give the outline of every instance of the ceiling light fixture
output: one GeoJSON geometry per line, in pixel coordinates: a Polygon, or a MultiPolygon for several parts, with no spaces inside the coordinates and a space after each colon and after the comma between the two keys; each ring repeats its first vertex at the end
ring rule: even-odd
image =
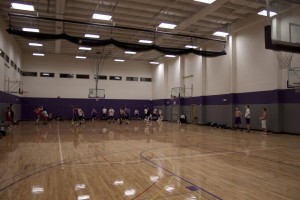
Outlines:
{"type": "MultiPolygon", "coordinates": [[[[267,16],[267,10],[263,10],[257,13],[258,15],[267,16]]],[[[269,11],[270,15],[270,17],[272,17],[276,15],[277,15],[277,13],[272,11],[269,11]]]]}
{"type": "Polygon", "coordinates": [[[150,40],[149,40],[139,40],[139,44],[140,43],[150,44],[154,42],[150,40]]]}
{"type": "Polygon", "coordinates": [[[187,45],[186,44],[185,48],[192,48],[194,49],[199,48],[197,46],[187,45]]]}
{"type": "Polygon", "coordinates": [[[23,31],[28,32],[39,32],[39,29],[31,28],[22,28],[23,31]]]}
{"type": "Polygon", "coordinates": [[[126,60],[122,59],[114,59],[114,61],[119,62],[124,62],[126,60]]]}
{"type": "Polygon", "coordinates": [[[165,57],[171,58],[175,58],[177,56],[173,55],[165,55],[165,57]]]}
{"type": "Polygon", "coordinates": [[[43,46],[43,44],[37,43],[29,43],[29,46],[43,46]]]}
{"type": "Polygon", "coordinates": [[[84,56],[76,56],[77,59],[86,59],[86,57],[84,56]]]}
{"type": "Polygon", "coordinates": [[[162,23],[157,27],[162,28],[169,29],[173,29],[178,25],[166,23],[162,23]]]}
{"type": "Polygon", "coordinates": [[[132,54],[132,55],[136,54],[136,52],[130,51],[125,51],[125,54],[132,54]]]}
{"type": "Polygon", "coordinates": [[[203,3],[210,4],[214,2],[216,0],[193,0],[195,1],[203,3]]]}
{"type": "Polygon", "coordinates": [[[33,53],[33,56],[44,56],[46,54],[40,53],[33,53]]]}
{"type": "Polygon", "coordinates": [[[11,3],[11,7],[14,9],[22,10],[29,11],[34,11],[34,6],[26,4],[15,3],[11,3]]]}
{"type": "Polygon", "coordinates": [[[89,47],[79,47],[79,50],[91,50],[91,48],[89,47]]]}
{"type": "Polygon", "coordinates": [[[95,19],[102,20],[106,20],[107,21],[111,20],[112,16],[110,15],[98,14],[94,13],[96,14],[93,14],[92,18],[95,19]]]}
{"type": "Polygon", "coordinates": [[[230,34],[226,32],[216,31],[216,32],[212,34],[215,36],[225,37],[229,35],[230,34]]]}
{"type": "Polygon", "coordinates": [[[84,37],[91,38],[100,38],[100,36],[99,35],[91,34],[85,34],[84,37]]]}

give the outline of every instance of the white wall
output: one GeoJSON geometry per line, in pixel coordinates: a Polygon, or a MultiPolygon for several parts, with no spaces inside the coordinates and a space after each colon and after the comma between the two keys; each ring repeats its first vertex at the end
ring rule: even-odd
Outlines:
{"type": "MultiPolygon", "coordinates": [[[[46,97],[55,98],[59,96],[63,98],[87,98],[88,96],[89,88],[95,88],[95,82],[90,59],[83,60],[68,56],[46,55],[43,57],[34,57],[30,55],[25,55],[24,60],[23,71],[29,71],[38,72],[38,77],[23,77],[24,85],[24,90],[28,91],[27,97],[46,97]],[[90,79],[87,80],[83,79],[77,79],[59,78],[59,73],[84,74],[90,74],[90,79]],[[46,72],[55,73],[55,77],[51,78],[39,77],[39,72],[46,72]]],[[[99,80],[98,88],[105,89],[105,94],[107,99],[152,99],[152,82],[136,82],[126,81],[126,76],[133,77],[141,77],[152,78],[152,68],[153,66],[147,63],[130,61],[126,61],[123,63],[115,62],[110,59],[106,59],[101,70],[100,75],[115,76],[122,76],[122,81],[104,80],[99,80]]]]}
{"type": "Polygon", "coordinates": [[[226,88],[227,90],[227,85],[228,83],[226,73],[229,68],[228,69],[229,61],[229,56],[227,55],[225,56],[221,56],[213,58],[206,58],[206,63],[207,61],[206,68],[207,72],[206,73],[206,95],[214,95],[223,94],[227,93],[226,88]]]}
{"type": "Polygon", "coordinates": [[[180,56],[175,57],[177,58],[169,58],[165,59],[165,67],[167,67],[168,74],[167,75],[167,85],[168,93],[165,98],[170,98],[171,94],[171,89],[175,87],[179,87],[181,86],[182,76],[181,63],[180,56]]]}
{"type": "MultiPolygon", "coordinates": [[[[287,74],[286,70],[279,70],[277,60],[274,52],[270,50],[265,50],[264,30],[265,22],[261,22],[244,29],[230,36],[226,48],[227,55],[213,58],[205,58],[195,55],[186,55],[165,61],[165,67],[169,68],[166,76],[168,80],[164,80],[168,85],[169,90],[173,87],[194,85],[193,96],[204,96],[235,93],[240,93],[260,91],[265,91],[279,89],[286,89],[287,74]],[[190,75],[194,77],[187,78],[180,82],[180,78],[184,77],[190,75]]],[[[162,83],[157,81],[161,79],[157,75],[157,68],[153,75],[154,85],[157,86],[162,83]]],[[[295,63],[299,58],[299,54],[294,54],[292,63],[295,63]]],[[[162,97],[161,90],[159,96],[154,89],[154,100],[157,96],[162,97]]],[[[170,95],[166,95],[168,99],[170,95]]],[[[208,50],[210,48],[208,43],[208,50]]]]}
{"type": "Polygon", "coordinates": [[[271,90],[278,89],[278,70],[276,64],[276,58],[274,55],[273,51],[265,49],[264,36],[264,27],[265,23],[260,23],[253,26],[245,29],[237,33],[236,38],[236,56],[237,72],[236,76],[237,80],[237,93],[246,92],[271,90]]]}
{"type": "MultiPolygon", "coordinates": [[[[11,35],[8,34],[6,30],[7,26],[0,17],[0,47],[5,53],[5,54],[9,56],[10,60],[12,60],[18,67],[22,69],[22,55],[21,51],[19,47],[15,42],[11,35]]],[[[18,81],[20,81],[21,77],[19,73],[8,63],[5,60],[5,58],[0,57],[0,91],[7,91],[7,86],[5,89],[5,80],[18,81]]],[[[13,89],[12,82],[11,85],[11,89],[13,89]]]]}
{"type": "Polygon", "coordinates": [[[152,81],[153,81],[152,89],[153,99],[164,99],[165,97],[166,86],[165,81],[165,75],[167,72],[167,71],[163,63],[161,63],[161,64],[153,66],[153,73],[152,77],[153,77],[152,81]]]}
{"type": "MultiPolygon", "coordinates": [[[[183,85],[187,88],[193,88],[191,93],[192,93],[192,96],[200,96],[204,93],[201,92],[203,91],[202,86],[203,88],[202,79],[202,71],[203,73],[202,66],[202,57],[194,54],[189,54],[181,57],[183,65],[183,72],[182,76],[184,77],[183,80],[183,85]]],[[[188,89],[187,91],[187,95],[189,95],[190,93],[188,89]]]]}

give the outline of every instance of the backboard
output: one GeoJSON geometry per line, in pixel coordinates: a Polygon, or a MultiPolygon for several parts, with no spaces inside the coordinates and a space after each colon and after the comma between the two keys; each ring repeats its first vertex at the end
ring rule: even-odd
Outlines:
{"type": "Polygon", "coordinates": [[[284,1],[280,0],[275,0],[270,2],[270,11],[274,12],[275,14],[271,16],[271,24],[265,27],[265,33],[266,49],[271,49],[277,51],[283,51],[296,53],[300,53],[300,21],[299,23],[300,15],[300,1],[294,1],[288,0],[284,1]]]}
{"type": "Polygon", "coordinates": [[[100,89],[90,88],[89,91],[88,98],[98,98],[96,99],[103,98],[101,99],[105,98],[105,91],[104,89],[100,89]]]}
{"type": "Polygon", "coordinates": [[[288,70],[288,80],[287,87],[289,88],[293,88],[300,87],[300,67],[295,67],[297,68],[292,68],[288,70]]]}

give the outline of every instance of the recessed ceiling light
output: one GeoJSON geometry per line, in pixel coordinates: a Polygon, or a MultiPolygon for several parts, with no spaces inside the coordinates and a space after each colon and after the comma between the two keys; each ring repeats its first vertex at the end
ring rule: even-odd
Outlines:
{"type": "Polygon", "coordinates": [[[42,53],[33,53],[33,56],[44,56],[44,54],[42,53]]]}
{"type": "Polygon", "coordinates": [[[124,62],[126,60],[122,59],[114,59],[114,61],[119,62],[124,62]]]}
{"type": "Polygon", "coordinates": [[[229,35],[230,34],[226,32],[216,31],[216,32],[212,34],[215,36],[225,37],[229,35]]]}
{"type": "Polygon", "coordinates": [[[178,25],[166,23],[162,23],[157,27],[169,29],[173,29],[178,25]]]}
{"type": "Polygon", "coordinates": [[[51,75],[48,73],[42,73],[42,75],[47,76],[51,75]]]}
{"type": "Polygon", "coordinates": [[[91,48],[89,47],[79,47],[80,50],[91,50],[91,48]]]}
{"type": "Polygon", "coordinates": [[[95,14],[97,13],[93,14],[92,18],[95,19],[102,20],[106,20],[107,21],[111,20],[112,16],[108,15],[100,14],[95,14]]]}
{"type": "Polygon", "coordinates": [[[125,54],[132,54],[132,55],[136,54],[136,52],[130,51],[125,51],[125,54]]]}
{"type": "Polygon", "coordinates": [[[43,44],[37,43],[29,43],[29,46],[43,46],[43,44]]]}
{"type": "Polygon", "coordinates": [[[151,61],[150,64],[157,65],[161,63],[155,61],[151,61]]]}
{"type": "Polygon", "coordinates": [[[193,0],[196,1],[209,4],[213,3],[215,0],[193,0]]]}
{"type": "Polygon", "coordinates": [[[165,57],[173,58],[177,56],[174,55],[165,55],[165,57]]]}
{"type": "Polygon", "coordinates": [[[154,42],[150,40],[149,40],[139,40],[139,43],[143,43],[150,44],[154,42]]]}
{"type": "Polygon", "coordinates": [[[99,35],[91,34],[85,34],[84,38],[85,37],[90,38],[99,38],[100,36],[99,35]]]}
{"type": "Polygon", "coordinates": [[[34,6],[26,4],[15,3],[11,3],[12,8],[15,9],[29,11],[34,11],[34,6]]]}
{"type": "Polygon", "coordinates": [[[39,32],[39,29],[31,28],[22,28],[23,31],[28,32],[39,32]]]}
{"type": "Polygon", "coordinates": [[[86,59],[86,57],[84,56],[76,56],[77,59],[86,59]]]}
{"type": "Polygon", "coordinates": [[[192,48],[194,49],[199,48],[197,46],[187,45],[186,44],[185,48],[192,48]]]}
{"type": "MultiPolygon", "coordinates": [[[[267,10],[263,10],[257,13],[258,15],[267,16],[267,10]]],[[[270,15],[270,17],[272,17],[276,15],[277,15],[277,13],[272,11],[269,11],[270,15]]]]}

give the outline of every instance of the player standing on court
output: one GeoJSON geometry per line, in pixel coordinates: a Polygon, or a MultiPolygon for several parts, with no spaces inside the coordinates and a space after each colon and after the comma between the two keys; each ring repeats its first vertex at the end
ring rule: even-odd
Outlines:
{"type": "Polygon", "coordinates": [[[235,129],[237,129],[239,127],[241,130],[242,131],[241,123],[241,119],[242,113],[237,106],[234,114],[235,116],[235,129]]]}
{"type": "Polygon", "coordinates": [[[266,108],[263,108],[262,112],[262,116],[258,119],[260,119],[262,124],[262,128],[264,132],[265,135],[267,135],[267,125],[266,127],[267,119],[267,113],[266,108]]]}
{"type": "Polygon", "coordinates": [[[250,110],[249,105],[246,105],[245,117],[246,127],[248,132],[250,132],[250,110]]]}
{"type": "Polygon", "coordinates": [[[110,124],[112,120],[112,123],[114,123],[114,112],[115,112],[113,108],[111,107],[110,107],[108,112],[109,116],[109,124],[110,124]]]}
{"type": "Polygon", "coordinates": [[[106,107],[103,107],[102,112],[102,119],[105,120],[107,119],[107,111],[106,107]]]}

